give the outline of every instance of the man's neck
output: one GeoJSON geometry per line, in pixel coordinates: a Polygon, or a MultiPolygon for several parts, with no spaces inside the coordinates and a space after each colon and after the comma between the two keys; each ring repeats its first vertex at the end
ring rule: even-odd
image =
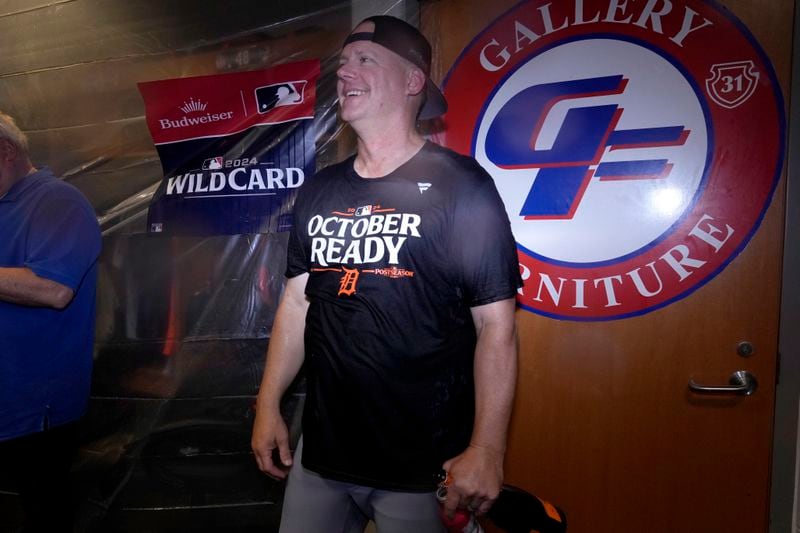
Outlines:
{"type": "Polygon", "coordinates": [[[422,147],[425,143],[425,139],[412,129],[400,135],[393,135],[388,131],[384,134],[365,138],[360,135],[358,139],[358,151],[354,164],[356,172],[363,178],[378,178],[388,175],[413,157],[422,147]]]}
{"type": "Polygon", "coordinates": [[[4,197],[16,184],[28,176],[36,172],[38,170],[29,162],[23,162],[15,167],[15,171],[13,174],[13,178],[7,181],[0,179],[0,198],[4,197]]]}
{"type": "Polygon", "coordinates": [[[24,165],[23,170],[24,175],[23,178],[33,174],[37,172],[39,170],[33,166],[30,162],[29,162],[24,165]]]}

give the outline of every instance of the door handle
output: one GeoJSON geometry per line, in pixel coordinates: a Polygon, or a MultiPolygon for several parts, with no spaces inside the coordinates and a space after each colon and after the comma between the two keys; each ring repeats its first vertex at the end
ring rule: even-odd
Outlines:
{"type": "Polygon", "coordinates": [[[704,394],[732,394],[748,396],[753,394],[757,388],[758,384],[754,375],[746,371],[739,370],[730,375],[728,386],[711,386],[698,384],[694,379],[690,379],[688,384],[689,388],[692,392],[704,394]]]}

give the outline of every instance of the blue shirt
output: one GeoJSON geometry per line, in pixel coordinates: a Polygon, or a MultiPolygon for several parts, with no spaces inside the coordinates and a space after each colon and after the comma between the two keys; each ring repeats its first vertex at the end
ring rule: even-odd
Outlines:
{"type": "Polygon", "coordinates": [[[96,264],[101,248],[101,237],[93,208],[76,188],[55,178],[49,169],[44,168],[16,183],[0,201],[0,267],[27,267],[40,277],[55,281],[72,289],[76,296],[63,310],[21,305],[0,301],[0,441],[13,438],[74,421],[84,414],[88,403],[93,352],[96,278],[96,264]]]}

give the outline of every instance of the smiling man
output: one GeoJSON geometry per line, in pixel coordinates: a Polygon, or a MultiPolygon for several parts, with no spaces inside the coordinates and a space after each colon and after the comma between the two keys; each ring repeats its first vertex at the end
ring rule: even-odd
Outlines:
{"type": "Polygon", "coordinates": [[[434,118],[446,112],[446,100],[430,79],[431,47],[419,30],[394,17],[374,16],[361,22],[344,42],[337,74],[340,116],[358,135],[357,155],[319,172],[298,194],[288,252],[287,284],[274,325],[258,400],[252,444],[260,469],[282,479],[290,468],[281,524],[281,532],[361,532],[370,518],[382,533],[443,531],[434,492],[441,469],[447,470],[452,481],[444,508],[451,515],[458,506],[485,513],[502,486],[506,434],[516,377],[515,293],[521,283],[515,247],[505,210],[490,176],[473,160],[426,141],[416,130],[417,120],[434,118]],[[303,416],[303,437],[293,459],[285,424],[279,412],[280,398],[305,362],[308,391],[303,416]]]}

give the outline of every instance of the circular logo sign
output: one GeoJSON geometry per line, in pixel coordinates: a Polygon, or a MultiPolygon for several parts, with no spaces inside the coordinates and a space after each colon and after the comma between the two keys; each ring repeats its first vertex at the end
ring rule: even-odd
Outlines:
{"type": "Polygon", "coordinates": [[[517,242],[524,285],[517,298],[522,308],[548,316],[576,320],[606,320],[645,314],[688,295],[718,274],[745,246],[763,218],[780,175],[783,160],[784,117],[782,96],[769,60],[741,23],[715,4],[699,0],[634,2],[617,0],[524,1],[492,23],[462,53],[445,80],[444,89],[450,108],[440,141],[454,150],[474,156],[491,174],[504,201],[517,242]]]}

